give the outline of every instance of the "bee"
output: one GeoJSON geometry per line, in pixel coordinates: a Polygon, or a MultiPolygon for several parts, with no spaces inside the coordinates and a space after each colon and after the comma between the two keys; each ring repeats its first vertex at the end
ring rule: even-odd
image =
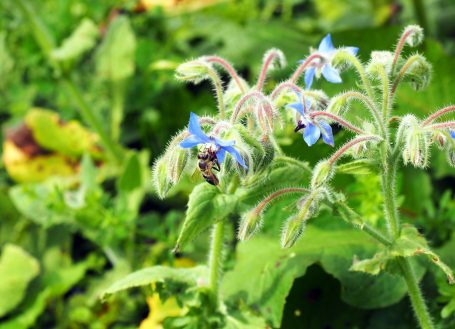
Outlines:
{"type": "Polygon", "coordinates": [[[212,145],[206,145],[199,151],[198,156],[198,167],[204,179],[209,183],[216,186],[219,184],[219,181],[215,174],[211,171],[214,170],[220,171],[220,165],[216,154],[216,150],[213,149],[212,145]]]}

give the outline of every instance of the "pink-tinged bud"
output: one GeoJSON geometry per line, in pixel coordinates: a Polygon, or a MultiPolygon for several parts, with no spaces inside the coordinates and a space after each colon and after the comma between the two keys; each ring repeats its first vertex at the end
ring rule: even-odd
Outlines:
{"type": "Polygon", "coordinates": [[[443,131],[435,131],[433,135],[433,140],[436,145],[439,148],[437,149],[443,150],[447,144],[447,137],[445,136],[443,131]]]}
{"type": "Polygon", "coordinates": [[[405,41],[409,46],[414,47],[415,47],[422,43],[424,39],[424,33],[422,28],[418,25],[410,25],[405,28],[403,35],[407,35],[405,41]]]}

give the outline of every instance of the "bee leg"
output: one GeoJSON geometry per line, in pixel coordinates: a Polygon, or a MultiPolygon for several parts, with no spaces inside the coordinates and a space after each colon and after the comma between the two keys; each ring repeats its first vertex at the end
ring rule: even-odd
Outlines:
{"type": "Polygon", "coordinates": [[[216,159],[213,161],[213,165],[212,169],[219,171],[220,171],[220,166],[218,162],[218,159],[216,159]]]}

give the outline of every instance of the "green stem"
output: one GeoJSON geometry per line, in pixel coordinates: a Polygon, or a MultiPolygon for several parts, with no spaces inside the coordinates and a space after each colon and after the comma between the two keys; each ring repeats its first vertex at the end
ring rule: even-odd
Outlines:
{"type": "Polygon", "coordinates": [[[408,293],[416,316],[421,328],[424,329],[434,329],[434,325],[431,318],[427,308],[419,286],[413,269],[410,262],[408,258],[400,258],[398,261],[404,278],[406,282],[408,289],[408,293]]]}
{"type": "Polygon", "coordinates": [[[388,76],[384,68],[384,66],[380,65],[379,64],[378,70],[382,83],[383,87],[383,91],[382,110],[382,117],[385,123],[386,121],[387,123],[389,112],[389,84],[390,84],[388,76]]]}
{"type": "Polygon", "coordinates": [[[396,203],[395,192],[394,188],[397,163],[397,160],[390,160],[390,157],[386,154],[389,152],[384,151],[383,161],[384,165],[382,176],[382,184],[384,203],[384,207],[385,217],[387,222],[387,226],[389,231],[389,235],[394,239],[398,237],[400,233],[400,226],[396,203]]]}
{"type": "MultiPolygon", "coordinates": [[[[400,231],[400,226],[396,203],[395,193],[394,188],[396,171],[398,162],[396,157],[392,156],[387,152],[383,152],[383,161],[384,165],[382,177],[384,204],[384,210],[391,238],[395,240],[399,237],[400,231]]],[[[422,329],[434,329],[434,327],[419,286],[412,267],[408,259],[403,258],[399,258],[398,261],[403,276],[406,282],[408,288],[408,292],[413,308],[415,314],[419,324],[422,329]]]]}
{"type": "Polygon", "coordinates": [[[74,101],[78,105],[82,117],[88,124],[99,136],[103,145],[113,158],[115,160],[119,163],[122,161],[123,155],[119,147],[113,141],[109,136],[105,130],[101,123],[90,108],[79,90],[71,79],[67,78],[63,78],[62,81],[74,101]]]}
{"type": "MultiPolygon", "coordinates": [[[[83,98],[79,90],[74,83],[71,78],[67,76],[63,76],[61,80],[68,90],[70,94],[79,107],[82,117],[100,137],[102,144],[110,154],[117,162],[121,162],[123,156],[119,147],[112,141],[101,123],[83,98]]],[[[52,58],[51,53],[54,48],[54,42],[49,31],[36,13],[27,0],[17,0],[15,2],[22,14],[30,25],[36,41],[52,67],[59,73],[62,71],[59,63],[52,58]]]]}
{"type": "Polygon", "coordinates": [[[340,56],[340,59],[343,59],[351,63],[355,68],[358,72],[365,90],[366,91],[369,98],[374,102],[375,98],[373,90],[369,81],[367,77],[366,73],[362,64],[357,57],[351,54],[346,51],[340,51],[338,55],[336,56],[340,56]]]}
{"type": "Polygon", "coordinates": [[[224,220],[222,220],[214,224],[211,238],[211,242],[209,258],[209,286],[214,295],[218,301],[220,279],[221,275],[221,267],[223,255],[224,231],[224,220]]]}
{"type": "Polygon", "coordinates": [[[343,219],[347,222],[358,228],[363,231],[364,231],[372,237],[383,245],[389,246],[393,243],[382,233],[375,228],[364,222],[360,215],[350,208],[345,202],[339,202],[335,205],[337,205],[338,212],[343,219]]]}

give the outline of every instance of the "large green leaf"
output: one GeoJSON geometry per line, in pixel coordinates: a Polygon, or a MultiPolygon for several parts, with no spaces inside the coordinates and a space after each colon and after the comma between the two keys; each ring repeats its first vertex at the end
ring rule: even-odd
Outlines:
{"type": "Polygon", "coordinates": [[[193,239],[202,232],[206,230],[214,223],[218,221],[223,220],[234,211],[237,204],[237,200],[236,196],[221,193],[218,188],[205,182],[196,186],[190,195],[184,223],[179,236],[176,247],[176,250],[180,249],[187,243],[193,239]]]}
{"type": "Polygon", "coordinates": [[[107,80],[111,80],[115,81],[124,79],[132,75],[134,71],[134,59],[136,47],[136,39],[128,18],[125,16],[121,15],[111,22],[105,37],[97,52],[97,72],[100,77],[107,80]]]}
{"type": "MultiPolygon", "coordinates": [[[[401,277],[388,273],[384,273],[376,277],[362,273],[351,272],[349,269],[354,257],[363,257],[374,254],[378,246],[362,232],[347,228],[343,228],[335,230],[324,229],[309,225],[304,235],[294,247],[289,249],[281,249],[278,240],[265,237],[258,237],[239,245],[237,252],[237,261],[234,269],[226,274],[222,286],[223,295],[232,302],[241,304],[246,303],[252,307],[257,309],[276,327],[280,326],[285,301],[295,279],[305,274],[307,267],[315,263],[320,263],[325,270],[342,282],[342,298],[348,303],[361,308],[375,308],[390,305],[400,300],[406,292],[406,286],[401,277]]],[[[316,220],[338,221],[338,219],[327,217],[316,220]]]]}
{"type": "Polygon", "coordinates": [[[153,266],[155,267],[146,268],[130,274],[124,278],[116,282],[101,294],[101,298],[104,298],[108,295],[116,293],[130,288],[143,286],[158,282],[163,283],[167,281],[175,282],[190,285],[196,285],[198,280],[206,280],[208,274],[206,266],[199,266],[191,268],[175,268],[164,266],[153,266]]]}
{"type": "Polygon", "coordinates": [[[29,283],[39,272],[39,264],[36,259],[35,259],[19,247],[11,244],[8,244],[4,246],[0,260],[0,313],[0,317],[6,314],[17,306],[23,298],[29,283]]]}

